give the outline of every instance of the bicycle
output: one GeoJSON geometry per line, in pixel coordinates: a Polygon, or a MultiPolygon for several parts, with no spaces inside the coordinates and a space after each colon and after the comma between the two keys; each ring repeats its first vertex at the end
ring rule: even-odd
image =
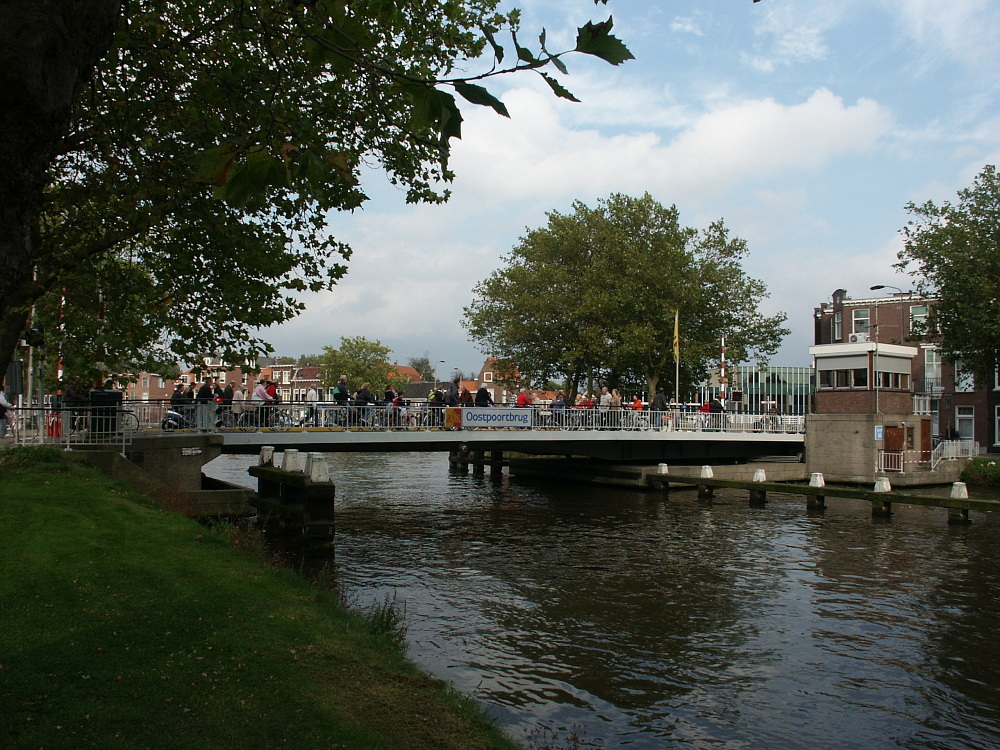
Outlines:
{"type": "Polygon", "coordinates": [[[141,428],[137,415],[133,411],[124,410],[119,413],[119,428],[122,433],[130,435],[140,432],[141,428]]]}

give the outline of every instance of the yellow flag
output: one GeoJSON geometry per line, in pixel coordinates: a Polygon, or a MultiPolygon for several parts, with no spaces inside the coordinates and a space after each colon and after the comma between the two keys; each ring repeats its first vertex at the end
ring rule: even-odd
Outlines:
{"type": "Polygon", "coordinates": [[[675,313],[675,319],[673,339],[673,353],[675,361],[679,361],[679,309],[675,313]]]}

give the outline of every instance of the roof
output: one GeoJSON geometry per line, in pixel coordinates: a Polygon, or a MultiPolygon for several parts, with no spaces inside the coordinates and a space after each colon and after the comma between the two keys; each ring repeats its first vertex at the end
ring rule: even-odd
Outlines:
{"type": "Polygon", "coordinates": [[[392,375],[394,374],[407,380],[412,383],[421,382],[421,377],[418,371],[412,366],[395,364],[387,374],[392,375]]]}

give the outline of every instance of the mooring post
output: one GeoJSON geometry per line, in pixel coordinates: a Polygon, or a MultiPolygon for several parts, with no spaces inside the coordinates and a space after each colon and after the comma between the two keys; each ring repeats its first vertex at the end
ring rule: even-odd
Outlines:
{"type": "MultiPolygon", "coordinates": [[[[664,498],[668,497],[670,488],[668,481],[663,481],[659,483],[664,498]]],[[[666,463],[659,463],[657,473],[661,475],[665,475],[669,474],[669,465],[666,463]]]]}
{"type": "MultiPolygon", "coordinates": [[[[807,509],[825,509],[825,495],[807,495],[807,509]]],[[[809,486],[820,488],[825,487],[825,482],[823,474],[819,472],[813,472],[810,477],[809,486]]]]}
{"type": "MultiPolygon", "coordinates": [[[[750,505],[755,506],[762,506],[766,505],[766,491],[759,488],[749,488],[749,497],[750,505]]],[[[766,481],[765,471],[761,468],[757,468],[754,473],[753,480],[754,483],[761,483],[766,481]]]]}
{"type": "Polygon", "coordinates": [[[874,494],[871,499],[872,503],[872,513],[873,517],[886,518],[892,515],[891,500],[883,496],[891,491],[891,485],[887,477],[880,477],[876,479],[874,487],[874,494]]]}
{"type": "MultiPolygon", "coordinates": [[[[964,508],[948,508],[948,523],[955,525],[966,524],[971,523],[968,509],[964,508]]],[[[958,500],[964,500],[969,498],[968,494],[967,485],[963,482],[954,482],[950,494],[950,498],[958,500]]]]}
{"type": "MultiPolygon", "coordinates": [[[[700,499],[711,499],[714,495],[714,488],[706,484],[698,484],[698,495],[700,499]]],[[[700,478],[713,478],[714,476],[712,468],[710,465],[703,465],[701,471],[700,478]]]]}

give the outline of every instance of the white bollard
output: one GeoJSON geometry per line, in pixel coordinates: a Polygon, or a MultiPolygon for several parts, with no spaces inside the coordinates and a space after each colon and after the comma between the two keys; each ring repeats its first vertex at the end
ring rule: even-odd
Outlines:
{"type": "Polygon", "coordinates": [[[752,482],[766,482],[766,477],[764,468],[757,468],[754,472],[753,478],[752,482]]]}
{"type": "Polygon", "coordinates": [[[273,466],[274,458],[274,446],[261,446],[259,462],[259,466],[273,466]]]}
{"type": "Polygon", "coordinates": [[[286,449],[282,456],[281,470],[289,472],[302,472],[303,468],[298,449],[286,449]]]}
{"type": "Polygon", "coordinates": [[[664,463],[660,463],[658,466],[658,474],[669,474],[669,468],[668,464],[664,463]]]}
{"type": "Polygon", "coordinates": [[[309,454],[309,479],[314,482],[330,483],[329,467],[326,458],[319,454],[309,454]]]}
{"type": "Polygon", "coordinates": [[[709,465],[703,465],[701,471],[700,478],[713,478],[714,476],[712,467],[709,465]]]}
{"type": "Polygon", "coordinates": [[[966,483],[962,482],[954,482],[950,494],[951,499],[968,499],[969,496],[966,483]]]}
{"type": "Polygon", "coordinates": [[[810,487],[825,487],[825,482],[823,474],[819,472],[811,473],[809,484],[810,487]]]}
{"type": "Polygon", "coordinates": [[[874,487],[874,492],[890,492],[892,488],[888,478],[886,477],[880,477],[876,479],[874,487]]]}

